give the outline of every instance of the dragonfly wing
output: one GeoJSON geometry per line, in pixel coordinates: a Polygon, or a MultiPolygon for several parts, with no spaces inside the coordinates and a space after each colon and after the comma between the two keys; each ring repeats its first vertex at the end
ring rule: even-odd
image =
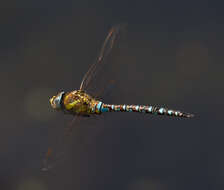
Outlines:
{"type": "Polygon", "coordinates": [[[94,79],[99,73],[98,73],[101,69],[105,62],[106,57],[109,55],[119,35],[121,30],[126,26],[124,25],[114,25],[110,30],[103,44],[98,57],[96,61],[91,66],[87,72],[84,76],[80,86],[80,90],[84,90],[85,91],[89,89],[89,86],[91,86],[94,79]]]}
{"type": "Polygon", "coordinates": [[[79,121],[81,117],[77,115],[76,115],[65,130],[64,135],[61,136],[60,133],[56,141],[56,142],[51,145],[48,149],[44,159],[43,162],[43,166],[41,170],[43,171],[47,171],[50,169],[54,168],[57,164],[61,162],[66,158],[65,153],[66,148],[69,143],[71,140],[72,131],[73,127],[78,125],[78,121],[79,121]]]}

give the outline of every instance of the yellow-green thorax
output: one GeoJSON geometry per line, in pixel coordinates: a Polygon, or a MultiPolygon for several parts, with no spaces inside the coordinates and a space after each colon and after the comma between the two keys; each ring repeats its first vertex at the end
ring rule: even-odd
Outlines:
{"type": "Polygon", "coordinates": [[[88,114],[96,113],[92,108],[96,107],[95,106],[99,101],[96,100],[86,93],[82,91],[78,90],[64,94],[63,101],[64,109],[69,112],[73,114],[90,115],[88,114]]]}

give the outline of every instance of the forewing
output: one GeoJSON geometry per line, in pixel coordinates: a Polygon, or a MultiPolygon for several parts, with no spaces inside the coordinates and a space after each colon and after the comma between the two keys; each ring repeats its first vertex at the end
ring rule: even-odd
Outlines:
{"type": "MultiPolygon", "coordinates": [[[[111,28],[103,44],[98,57],[95,62],[91,66],[87,72],[84,76],[80,86],[80,90],[88,91],[89,92],[91,88],[95,88],[95,87],[100,80],[97,81],[96,78],[103,73],[101,72],[104,71],[103,67],[107,61],[107,58],[114,46],[116,46],[118,38],[121,32],[124,29],[125,25],[123,24],[119,24],[121,25],[116,25],[111,28]]],[[[98,89],[99,91],[105,88],[103,85],[100,90],[100,88],[98,89]]],[[[105,78],[102,77],[101,83],[103,79],[105,81],[106,81],[105,78]]],[[[115,80],[112,78],[108,79],[111,80],[115,80]]],[[[97,91],[94,95],[98,94],[98,92],[97,91]]]]}

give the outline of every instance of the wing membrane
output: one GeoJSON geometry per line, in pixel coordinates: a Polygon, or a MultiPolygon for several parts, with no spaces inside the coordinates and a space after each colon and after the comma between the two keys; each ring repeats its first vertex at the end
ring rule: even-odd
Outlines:
{"type": "Polygon", "coordinates": [[[66,147],[71,139],[70,138],[72,134],[72,130],[75,125],[76,127],[81,116],[76,115],[65,130],[65,131],[64,135],[58,137],[56,140],[55,144],[49,147],[47,152],[43,161],[43,166],[41,170],[43,171],[47,171],[50,169],[54,168],[57,164],[65,159],[65,151],[66,147]]]}
{"type": "Polygon", "coordinates": [[[80,86],[80,90],[82,90],[86,91],[94,78],[97,74],[100,69],[104,63],[105,62],[105,58],[108,56],[112,49],[119,34],[121,29],[124,28],[124,25],[116,25],[111,28],[103,44],[98,57],[95,63],[91,65],[91,66],[87,72],[84,76],[80,86]]]}

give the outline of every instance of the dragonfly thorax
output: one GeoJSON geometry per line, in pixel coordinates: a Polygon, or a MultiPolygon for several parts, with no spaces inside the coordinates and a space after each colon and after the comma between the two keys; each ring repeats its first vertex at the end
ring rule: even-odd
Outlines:
{"type": "Polygon", "coordinates": [[[82,115],[90,115],[88,114],[92,113],[92,108],[94,104],[98,101],[96,100],[88,94],[81,90],[73,90],[75,91],[65,93],[64,97],[63,95],[62,105],[65,112],[68,112],[75,115],[75,114],[82,115]]]}

